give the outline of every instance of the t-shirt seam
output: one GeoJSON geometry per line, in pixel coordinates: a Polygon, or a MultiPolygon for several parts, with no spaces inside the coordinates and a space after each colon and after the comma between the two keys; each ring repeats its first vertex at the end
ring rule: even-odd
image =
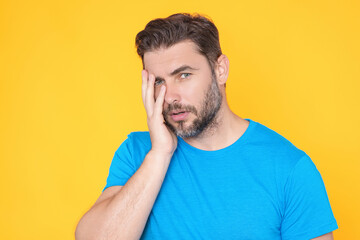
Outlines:
{"type": "Polygon", "coordinates": [[[283,188],[284,198],[283,213],[284,213],[282,217],[282,222],[286,215],[287,205],[288,198],[287,200],[286,195],[285,193],[286,191],[285,189],[287,185],[290,180],[291,177],[294,173],[298,165],[301,163],[302,159],[307,157],[307,155],[304,151],[303,154],[294,165],[288,175],[282,188],[283,188]]]}
{"type": "Polygon", "coordinates": [[[283,187],[285,188],[286,184],[287,185],[290,178],[294,173],[295,170],[302,160],[308,156],[306,155],[308,154],[304,153],[303,154],[301,157],[300,156],[298,160],[292,168],[288,175],[286,179],[283,187]]]}

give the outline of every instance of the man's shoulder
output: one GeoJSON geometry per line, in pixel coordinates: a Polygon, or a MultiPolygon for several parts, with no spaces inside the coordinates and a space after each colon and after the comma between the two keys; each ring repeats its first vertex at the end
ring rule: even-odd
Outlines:
{"type": "Polygon", "coordinates": [[[133,145],[140,145],[151,146],[151,142],[150,135],[148,131],[135,131],[128,134],[127,137],[126,141],[128,141],[133,145]]]}
{"type": "Polygon", "coordinates": [[[268,127],[260,123],[255,122],[256,126],[254,133],[250,139],[249,138],[249,143],[254,146],[257,146],[267,152],[274,156],[274,154],[279,157],[288,161],[292,159],[296,161],[307,154],[302,150],[296,146],[289,140],[279,133],[268,127]]]}
{"type": "Polygon", "coordinates": [[[268,176],[271,176],[275,172],[281,186],[285,183],[289,176],[296,168],[301,169],[304,165],[309,166],[313,164],[311,159],[306,152],[301,149],[279,133],[264,125],[259,123],[255,123],[256,125],[252,134],[248,141],[249,148],[247,150],[254,158],[252,164],[258,169],[263,169],[265,173],[269,173],[268,176]]]}
{"type": "Polygon", "coordinates": [[[272,146],[277,145],[280,147],[288,148],[293,149],[293,150],[298,149],[292,142],[279,133],[268,127],[258,122],[254,121],[256,125],[256,126],[252,140],[252,141],[261,143],[263,145],[268,145],[272,146]]]}
{"type": "Polygon", "coordinates": [[[128,137],[130,137],[138,139],[145,139],[150,138],[150,136],[149,131],[132,131],[134,132],[130,132],[128,135],[128,137]]]}
{"type": "Polygon", "coordinates": [[[137,163],[141,164],[140,160],[142,161],[147,152],[151,149],[151,143],[150,136],[149,132],[145,131],[136,131],[128,134],[126,139],[122,142],[116,151],[115,155],[120,156],[124,156],[124,155],[132,159],[137,163]]]}
{"type": "Polygon", "coordinates": [[[119,146],[116,152],[121,152],[125,151],[129,152],[138,151],[143,149],[144,150],[151,148],[151,143],[150,136],[149,132],[145,131],[136,131],[134,132],[130,132],[127,136],[127,137],[119,146]]]}

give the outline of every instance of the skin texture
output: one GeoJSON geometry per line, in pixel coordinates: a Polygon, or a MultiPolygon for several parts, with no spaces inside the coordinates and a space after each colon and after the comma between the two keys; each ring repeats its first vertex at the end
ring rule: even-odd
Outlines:
{"type": "MultiPolygon", "coordinates": [[[[229,62],[225,54],[219,57],[212,72],[209,64],[204,56],[198,53],[196,45],[190,41],[184,41],[166,49],[158,49],[144,54],[144,64],[145,68],[142,72],[142,97],[147,116],[147,120],[152,146],[140,167],[124,186],[115,186],[107,188],[100,196],[92,208],[83,216],[78,225],[75,234],[76,240],[107,239],[139,239],[142,233],[151,210],[160,189],[171,159],[177,145],[177,138],[167,125],[171,124],[176,129],[187,132],[199,117],[198,113],[202,111],[207,94],[212,83],[212,79],[216,80],[218,91],[221,95],[221,103],[218,112],[209,126],[195,136],[184,138],[186,142],[197,148],[205,150],[217,150],[231,145],[244,133],[248,126],[248,122],[234,114],[230,109],[226,100],[225,89],[224,85],[228,79],[229,62]],[[180,104],[181,108],[197,109],[188,113],[181,123],[163,113],[175,103],[180,104]],[[176,70],[185,65],[193,68],[171,74],[176,70]]],[[[333,239],[330,233],[315,239],[324,240],[333,239]]]]}
{"type": "Polygon", "coordinates": [[[326,234],[313,239],[314,240],[333,240],[334,239],[333,236],[332,232],[326,234]]]}

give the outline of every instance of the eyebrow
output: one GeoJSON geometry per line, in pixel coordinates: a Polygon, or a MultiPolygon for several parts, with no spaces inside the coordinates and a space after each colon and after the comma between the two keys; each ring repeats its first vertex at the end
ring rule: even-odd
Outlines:
{"type": "Polygon", "coordinates": [[[187,65],[184,65],[176,69],[172,72],[171,71],[170,76],[173,76],[185,70],[199,70],[197,69],[196,69],[187,65]]]}
{"type": "MultiPolygon", "coordinates": [[[[170,76],[173,76],[183,71],[188,70],[200,70],[195,68],[194,68],[188,65],[183,65],[181,66],[170,73],[170,76]]],[[[164,81],[164,78],[160,77],[156,77],[155,80],[158,81],[164,81]]]]}

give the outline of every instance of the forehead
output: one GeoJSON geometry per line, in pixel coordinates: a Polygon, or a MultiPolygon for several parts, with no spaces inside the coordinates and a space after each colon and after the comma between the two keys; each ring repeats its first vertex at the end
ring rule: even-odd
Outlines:
{"type": "Polygon", "coordinates": [[[206,57],[199,53],[197,46],[191,41],[187,40],[178,43],[168,48],[162,48],[152,51],[144,53],[144,65],[145,69],[158,75],[162,75],[167,74],[171,72],[178,67],[184,65],[188,65],[194,68],[202,68],[208,64],[206,57]]]}

